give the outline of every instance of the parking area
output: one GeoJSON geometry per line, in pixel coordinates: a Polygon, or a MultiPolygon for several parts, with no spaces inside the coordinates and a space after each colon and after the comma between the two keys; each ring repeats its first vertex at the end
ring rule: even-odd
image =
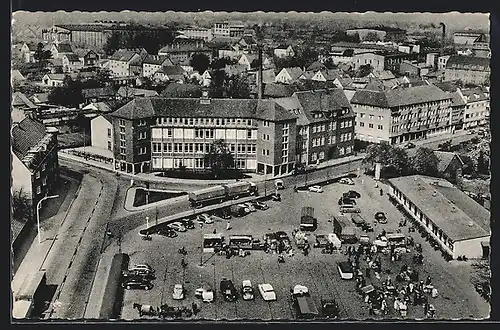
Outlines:
{"type": "MultiPolygon", "coordinates": [[[[152,290],[126,290],[123,304],[122,319],[139,319],[138,311],[133,309],[134,303],[151,305],[155,307],[162,305],[191,307],[193,301],[202,309],[193,319],[240,320],[250,319],[265,320],[287,320],[296,319],[289,290],[293,285],[300,284],[308,287],[318,307],[322,296],[336,299],[341,311],[340,318],[363,319],[370,317],[367,304],[355,290],[355,281],[341,280],[335,262],[347,260],[345,253],[323,254],[319,248],[313,248],[306,257],[297,249],[292,236],[293,229],[299,226],[302,206],[313,206],[318,220],[318,227],[314,234],[327,234],[333,232],[330,218],[338,213],[338,200],[343,192],[352,189],[362,194],[357,203],[364,218],[373,222],[374,213],[384,210],[389,221],[383,225],[373,223],[374,233],[369,233],[371,240],[384,229],[388,232],[397,230],[399,221],[403,217],[385,196],[381,196],[372,179],[364,176],[355,179],[356,184],[352,186],[335,183],[323,187],[324,193],[298,192],[288,189],[281,192],[282,202],[268,201],[269,210],[253,212],[245,217],[230,219],[232,230],[226,230],[227,220],[216,218],[215,224],[209,224],[181,233],[174,239],[155,235],[151,241],[142,240],[135,229],[124,236],[121,243],[122,252],[130,254],[131,263],[148,263],[157,271],[152,290]],[[285,231],[292,241],[295,253],[292,257],[286,255],[284,263],[278,263],[278,255],[253,250],[247,257],[234,256],[228,259],[224,256],[202,253],[202,235],[212,233],[214,229],[225,236],[227,241],[229,235],[251,235],[262,240],[263,234],[278,231],[285,231]],[[231,279],[239,291],[243,280],[251,280],[255,290],[255,301],[243,301],[240,296],[236,302],[225,302],[219,291],[219,283],[223,277],[231,279]],[[209,304],[195,298],[194,291],[204,284],[209,284],[215,291],[215,301],[209,304]],[[273,286],[277,297],[277,301],[265,302],[257,291],[258,283],[268,283],[273,286]],[[185,300],[176,301],[171,298],[174,284],[184,284],[185,300]],[[187,256],[180,255],[177,250],[184,246],[187,251],[187,256]],[[183,257],[187,263],[186,267],[181,266],[183,257]]],[[[445,262],[439,253],[422,240],[424,264],[417,266],[422,280],[430,275],[440,294],[430,301],[437,307],[437,318],[487,318],[488,308],[468,282],[459,264],[445,262]]],[[[381,256],[382,270],[382,279],[372,278],[366,281],[377,286],[390,275],[393,279],[403,263],[412,266],[412,253],[406,253],[399,262],[392,263],[387,256],[381,256]]],[[[409,306],[408,318],[423,318],[423,306],[409,306]]],[[[389,314],[382,317],[390,318],[398,317],[391,308],[393,303],[389,302],[389,314]]],[[[407,227],[402,227],[402,233],[409,235],[407,227]]],[[[421,237],[411,233],[416,243],[421,237]]],[[[366,261],[361,261],[361,267],[366,268],[366,261]]]]}

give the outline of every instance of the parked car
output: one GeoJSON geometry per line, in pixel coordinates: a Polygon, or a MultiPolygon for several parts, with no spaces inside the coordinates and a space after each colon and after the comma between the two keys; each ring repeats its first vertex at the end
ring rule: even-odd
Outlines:
{"type": "Polygon", "coordinates": [[[344,196],[340,198],[338,202],[339,205],[356,205],[356,201],[355,200],[344,196]]]}
{"type": "Polygon", "coordinates": [[[332,298],[322,298],[321,301],[321,316],[328,319],[337,319],[340,315],[340,310],[338,305],[336,301],[332,298]]]}
{"type": "Polygon", "coordinates": [[[170,237],[168,238],[173,238],[178,236],[177,232],[171,228],[169,227],[164,227],[159,229],[158,228],[157,234],[163,236],[170,237]]]}
{"type": "Polygon", "coordinates": [[[180,220],[181,224],[187,229],[194,229],[195,227],[195,225],[192,219],[187,218],[183,218],[185,219],[180,220]]]}
{"type": "Polygon", "coordinates": [[[210,303],[214,301],[214,293],[212,289],[209,285],[205,285],[195,290],[195,297],[200,298],[201,298],[203,302],[205,302],[210,303]]]}
{"type": "Polygon", "coordinates": [[[255,212],[256,210],[255,206],[252,204],[254,203],[248,202],[241,204],[244,205],[251,211],[249,212],[255,212]]]}
{"type": "Polygon", "coordinates": [[[235,287],[231,280],[227,279],[228,278],[223,278],[220,283],[220,289],[221,293],[223,296],[224,300],[231,302],[235,301],[237,298],[237,292],[235,287]]]}
{"type": "Polygon", "coordinates": [[[154,269],[148,264],[144,263],[145,264],[135,264],[131,267],[129,267],[128,271],[143,273],[155,273],[154,269]]]}
{"type": "Polygon", "coordinates": [[[308,189],[310,192],[323,193],[323,190],[321,186],[317,185],[313,186],[310,186],[308,189]]]}
{"type": "Polygon", "coordinates": [[[338,181],[340,184],[353,185],[355,184],[353,180],[350,178],[343,178],[338,181]]]}
{"type": "Polygon", "coordinates": [[[148,290],[152,289],[153,285],[150,281],[143,278],[138,277],[134,277],[132,278],[127,279],[123,282],[122,283],[122,287],[128,289],[128,290],[133,289],[141,289],[148,290]]]}
{"type": "Polygon", "coordinates": [[[285,189],[285,186],[283,180],[279,179],[278,179],[274,181],[275,187],[278,190],[285,189]]]}
{"type": "Polygon", "coordinates": [[[261,295],[264,301],[275,301],[276,299],[276,293],[275,293],[273,288],[271,284],[266,283],[264,284],[258,284],[258,288],[261,295]]]}
{"type": "Polygon", "coordinates": [[[187,230],[182,224],[181,222],[172,222],[174,223],[170,223],[168,226],[172,229],[179,232],[186,232],[187,230]]]}
{"type": "Polygon", "coordinates": [[[343,196],[346,197],[354,199],[362,197],[360,196],[362,195],[358,192],[354,190],[349,190],[349,191],[344,193],[343,196]]]}
{"type": "Polygon", "coordinates": [[[269,209],[269,207],[266,203],[258,201],[257,201],[253,203],[255,208],[261,210],[265,210],[269,209]]]}
{"type": "Polygon", "coordinates": [[[182,284],[175,284],[174,286],[172,298],[175,300],[180,300],[184,299],[184,289],[182,284]]]}
{"type": "Polygon", "coordinates": [[[387,218],[384,212],[376,212],[374,216],[376,221],[379,223],[384,224],[388,223],[387,222],[387,218]]]}
{"type": "Polygon", "coordinates": [[[254,290],[253,288],[250,280],[243,280],[242,285],[242,299],[245,300],[254,300],[254,290]]]}
{"type": "Polygon", "coordinates": [[[415,148],[416,147],[414,143],[410,142],[408,142],[405,146],[406,150],[407,149],[415,148]]]}
{"type": "Polygon", "coordinates": [[[197,220],[205,224],[210,224],[214,223],[214,221],[210,215],[206,213],[199,214],[197,220]]]}
{"type": "Polygon", "coordinates": [[[221,209],[219,209],[214,211],[214,215],[223,219],[231,219],[232,217],[229,210],[225,208],[221,209]]]}
{"type": "Polygon", "coordinates": [[[156,279],[155,275],[153,273],[149,273],[138,271],[136,271],[124,270],[122,273],[123,278],[126,280],[137,278],[143,279],[149,281],[156,279]]]}

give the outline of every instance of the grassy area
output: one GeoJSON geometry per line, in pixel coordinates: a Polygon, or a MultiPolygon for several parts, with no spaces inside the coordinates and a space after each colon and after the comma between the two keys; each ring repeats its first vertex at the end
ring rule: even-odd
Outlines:
{"type": "MultiPolygon", "coordinates": [[[[155,191],[150,191],[148,198],[148,204],[154,203],[160,201],[185,195],[188,193],[184,192],[180,192],[174,193],[155,191]]],[[[135,193],[133,206],[136,207],[146,205],[146,190],[138,188],[135,193]]]]}

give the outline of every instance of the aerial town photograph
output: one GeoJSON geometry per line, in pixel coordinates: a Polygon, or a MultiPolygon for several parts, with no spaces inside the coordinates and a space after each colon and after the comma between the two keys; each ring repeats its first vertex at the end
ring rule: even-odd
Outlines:
{"type": "Polygon", "coordinates": [[[490,14],[450,12],[446,13],[248,12],[133,12],[59,11],[14,11],[11,26],[11,322],[103,320],[162,322],[320,322],[391,320],[484,320],[490,318],[490,205],[490,138],[490,14]]]}

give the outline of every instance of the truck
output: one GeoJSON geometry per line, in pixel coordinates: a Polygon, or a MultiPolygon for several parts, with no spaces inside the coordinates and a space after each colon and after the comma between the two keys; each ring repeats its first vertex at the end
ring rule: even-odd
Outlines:
{"type": "Polygon", "coordinates": [[[334,216],[332,221],[333,225],[334,233],[340,238],[343,243],[353,244],[357,242],[356,231],[355,227],[351,223],[350,218],[349,220],[347,216],[342,215],[338,216],[334,216]]]}
{"type": "Polygon", "coordinates": [[[230,208],[230,212],[233,216],[240,217],[244,216],[250,213],[250,210],[245,205],[239,204],[237,205],[232,205],[230,208]]]}
{"type": "Polygon", "coordinates": [[[304,231],[312,231],[316,230],[317,226],[317,220],[314,216],[314,208],[310,206],[306,206],[302,208],[301,215],[300,229],[304,231]]]}
{"type": "Polygon", "coordinates": [[[301,319],[311,319],[315,318],[319,316],[319,312],[311,296],[307,287],[300,285],[295,285],[291,290],[292,298],[294,307],[298,318],[301,319]]]}
{"type": "Polygon", "coordinates": [[[241,197],[257,195],[258,191],[256,184],[248,181],[239,181],[237,182],[224,184],[195,191],[189,193],[188,197],[190,202],[193,207],[200,208],[209,204],[216,203],[221,203],[230,199],[237,199],[241,197]]]}

